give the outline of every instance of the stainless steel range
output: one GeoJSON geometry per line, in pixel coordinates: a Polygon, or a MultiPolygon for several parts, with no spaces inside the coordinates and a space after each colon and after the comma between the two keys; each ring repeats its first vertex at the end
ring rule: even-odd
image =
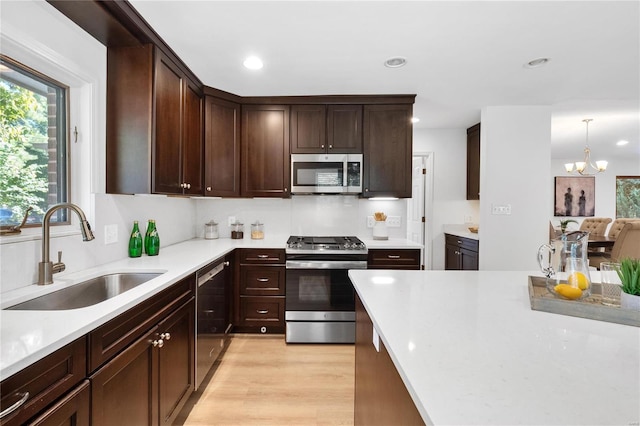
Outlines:
{"type": "Polygon", "coordinates": [[[287,240],[286,257],[286,301],[285,310],[286,332],[286,343],[355,343],[355,291],[347,275],[349,269],[366,269],[368,251],[364,243],[356,237],[348,236],[322,236],[314,237],[292,236],[287,240]]]}

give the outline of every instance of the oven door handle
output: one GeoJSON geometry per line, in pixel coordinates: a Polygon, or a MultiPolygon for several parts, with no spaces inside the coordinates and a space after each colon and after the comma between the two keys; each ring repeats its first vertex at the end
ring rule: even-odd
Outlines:
{"type": "Polygon", "coordinates": [[[286,262],[286,269],[339,269],[343,270],[352,269],[367,269],[367,261],[334,261],[318,260],[294,261],[290,260],[286,262]]]}

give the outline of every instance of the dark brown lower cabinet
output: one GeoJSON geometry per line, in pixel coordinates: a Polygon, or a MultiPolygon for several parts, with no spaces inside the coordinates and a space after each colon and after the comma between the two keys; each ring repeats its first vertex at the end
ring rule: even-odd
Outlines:
{"type": "Polygon", "coordinates": [[[445,270],[479,270],[479,256],[478,241],[445,233],[445,270]]]}
{"type": "Polygon", "coordinates": [[[90,425],[90,382],[87,379],[42,414],[27,424],[35,426],[61,426],[65,425],[74,426],[86,426],[90,425]]]}
{"type": "Polygon", "coordinates": [[[195,328],[194,299],[192,299],[168,316],[91,376],[92,387],[91,406],[93,426],[123,425],[127,424],[144,425],[171,424],[191,393],[194,387],[194,344],[195,328]]]}
{"type": "Polygon", "coordinates": [[[421,425],[425,424],[385,347],[381,340],[379,353],[372,344],[373,324],[360,299],[356,295],[356,331],[355,354],[355,392],[354,425],[421,425]]]}

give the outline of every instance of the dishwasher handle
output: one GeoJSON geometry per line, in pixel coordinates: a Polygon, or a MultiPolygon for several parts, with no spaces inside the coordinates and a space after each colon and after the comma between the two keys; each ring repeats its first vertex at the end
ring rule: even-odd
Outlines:
{"type": "Polygon", "coordinates": [[[223,271],[224,267],[229,265],[229,262],[221,262],[213,268],[202,274],[199,271],[197,282],[198,288],[204,284],[223,271]]]}

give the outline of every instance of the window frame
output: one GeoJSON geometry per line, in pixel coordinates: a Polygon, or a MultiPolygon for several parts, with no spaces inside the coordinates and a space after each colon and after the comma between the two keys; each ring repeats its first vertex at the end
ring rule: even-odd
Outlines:
{"type": "MultiPolygon", "coordinates": [[[[70,86],[66,85],[55,79],[4,54],[0,54],[0,63],[28,76],[33,79],[49,86],[55,86],[62,91],[63,96],[57,96],[56,103],[56,111],[65,111],[62,119],[56,114],[56,183],[56,203],[71,202],[71,167],[70,126],[71,94],[70,86]]],[[[54,219],[50,221],[50,226],[66,226],[71,225],[71,219],[67,209],[60,209],[54,213],[54,219]]],[[[42,221],[35,223],[25,223],[21,228],[42,228],[42,221]]],[[[52,194],[47,190],[47,199],[52,194]]],[[[54,204],[47,203],[48,208],[54,204]]]]}

